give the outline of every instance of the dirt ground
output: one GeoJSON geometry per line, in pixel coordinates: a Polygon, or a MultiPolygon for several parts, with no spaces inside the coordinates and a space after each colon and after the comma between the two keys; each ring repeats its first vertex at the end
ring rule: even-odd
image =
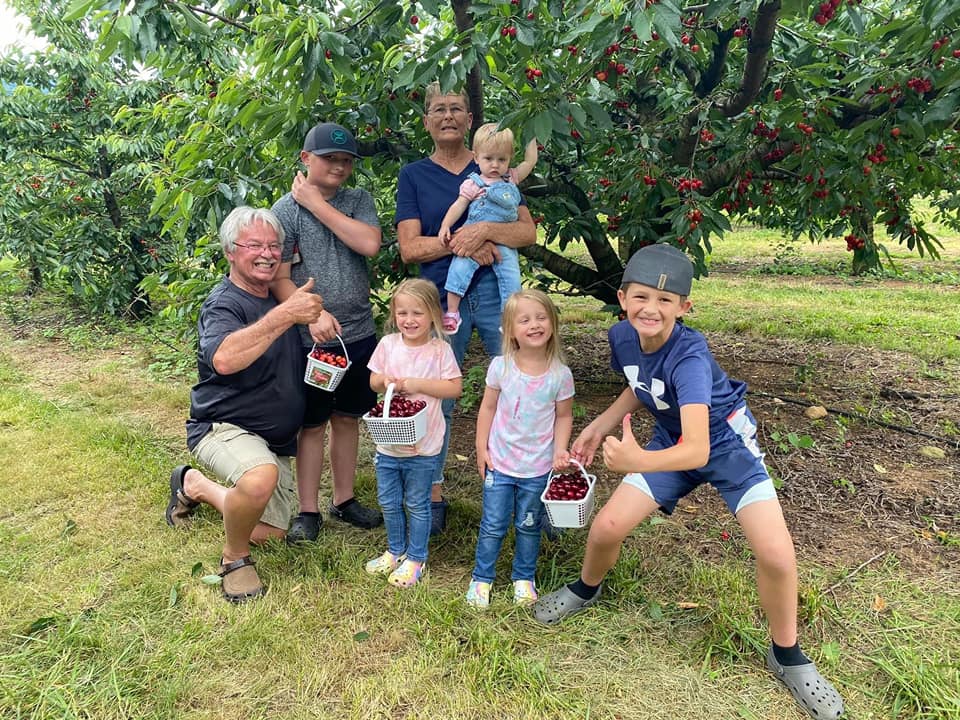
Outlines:
{"type": "MultiPolygon", "coordinates": [[[[922,572],[960,570],[960,440],[960,375],[956,366],[922,367],[908,355],[882,351],[717,334],[707,335],[717,361],[731,376],[748,382],[748,402],[758,422],[760,442],[773,475],[783,482],[778,492],[800,555],[847,567],[877,561],[891,553],[906,568],[922,572]],[[805,412],[814,405],[827,410],[823,419],[811,419],[805,412]]],[[[566,352],[577,386],[576,404],[586,411],[574,423],[574,434],[608,405],[624,386],[621,378],[609,368],[609,351],[604,330],[591,334],[565,338],[566,352]]],[[[702,486],[680,503],[673,519],[698,532],[720,528],[735,532],[735,524],[716,492],[702,486]]],[[[473,424],[476,412],[459,411],[455,417],[452,450],[467,478],[474,478],[473,424]]],[[[598,498],[602,501],[621,480],[596,460],[590,470],[598,475],[598,498]]],[[[643,412],[636,414],[633,425],[639,442],[648,437],[651,423],[643,412]]],[[[484,352],[475,346],[467,356],[482,362],[484,352]]],[[[716,545],[703,543],[704,554],[716,545]]]]}

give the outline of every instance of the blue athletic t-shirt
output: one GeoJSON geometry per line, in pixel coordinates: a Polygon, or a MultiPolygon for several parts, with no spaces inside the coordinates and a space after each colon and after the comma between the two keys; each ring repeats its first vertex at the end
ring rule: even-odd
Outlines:
{"type": "Polygon", "coordinates": [[[703,404],[709,406],[710,416],[711,440],[728,434],[727,417],[745,403],[746,384],[728,377],[715,360],[702,334],[680,323],[676,324],[670,338],[660,349],[652,353],[642,353],[638,335],[628,321],[624,320],[611,327],[608,334],[611,351],[611,367],[618,372],[622,372],[639,400],[649,409],[656,421],[676,442],[682,433],[680,407],[687,404],[703,404]]]}

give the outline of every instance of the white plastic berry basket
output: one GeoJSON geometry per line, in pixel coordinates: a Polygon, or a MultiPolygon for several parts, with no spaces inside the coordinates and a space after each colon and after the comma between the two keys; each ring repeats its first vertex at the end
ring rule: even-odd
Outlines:
{"type": "Polygon", "coordinates": [[[587,524],[588,520],[594,509],[596,476],[589,474],[581,464],[575,460],[571,460],[572,464],[576,465],[581,475],[586,479],[588,488],[585,496],[577,500],[548,500],[546,496],[555,474],[551,472],[546,486],[541,496],[541,500],[544,504],[551,525],[560,528],[582,528],[587,524]]]}
{"type": "Polygon", "coordinates": [[[387,387],[383,403],[384,408],[381,416],[372,415],[368,412],[362,417],[374,442],[380,445],[413,445],[425,436],[427,424],[427,408],[425,407],[410,417],[388,417],[391,402],[394,393],[395,385],[391,382],[387,387]]]}
{"type": "Polygon", "coordinates": [[[348,353],[341,337],[336,335],[343,349],[344,357],[347,362],[343,368],[314,358],[312,354],[317,348],[316,342],[307,357],[307,364],[304,377],[304,382],[325,391],[331,391],[335,390],[351,365],[348,353]]]}

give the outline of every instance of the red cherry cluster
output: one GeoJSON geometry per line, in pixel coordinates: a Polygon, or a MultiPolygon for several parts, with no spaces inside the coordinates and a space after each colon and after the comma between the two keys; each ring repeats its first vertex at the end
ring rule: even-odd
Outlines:
{"type": "MultiPolygon", "coordinates": [[[[418,413],[426,407],[426,402],[423,400],[414,400],[402,395],[394,395],[391,400],[388,417],[397,417],[401,418],[410,417],[418,413]]],[[[383,401],[378,401],[376,405],[370,410],[370,415],[375,416],[382,417],[384,406],[383,401]]]]}
{"type": "Polygon", "coordinates": [[[556,475],[552,477],[546,491],[545,500],[557,500],[574,501],[583,499],[587,494],[589,487],[587,480],[581,473],[565,473],[560,475],[556,475]]]}
{"type": "Polygon", "coordinates": [[[807,123],[799,122],[796,125],[796,127],[808,136],[812,135],[816,129],[807,123]]]}
{"type": "Polygon", "coordinates": [[[697,209],[693,209],[686,214],[686,217],[689,222],[689,226],[690,230],[696,230],[703,218],[702,210],[697,209]]]}
{"type": "Polygon", "coordinates": [[[867,155],[867,160],[874,164],[880,164],[887,161],[887,157],[884,153],[885,149],[885,145],[882,143],[877,143],[875,147],[875,152],[871,153],[867,155]]]}
{"type": "Polygon", "coordinates": [[[836,9],[842,2],[842,0],[827,0],[818,6],[818,11],[814,16],[814,20],[818,25],[825,26],[835,15],[836,9]]]}
{"type": "Polygon", "coordinates": [[[735,27],[732,33],[734,38],[740,38],[745,37],[750,40],[752,34],[752,30],[748,18],[744,17],[741,17],[738,22],[737,27],[735,27]]]}
{"type": "Polygon", "coordinates": [[[542,76],[542,71],[538,68],[531,67],[527,67],[525,73],[528,81],[532,82],[537,78],[542,76]]]}
{"type": "Polygon", "coordinates": [[[949,43],[949,36],[944,36],[937,40],[932,44],[932,49],[935,51],[939,50],[942,47],[946,47],[949,43]]]}
{"type": "Polygon", "coordinates": [[[853,234],[849,234],[843,239],[845,239],[848,251],[852,251],[861,249],[864,247],[865,243],[864,239],[853,234]]]}
{"type": "Polygon", "coordinates": [[[758,120],[752,131],[753,135],[766,138],[770,140],[774,140],[778,137],[780,132],[779,128],[775,127],[772,128],[768,126],[762,121],[758,120]]]}
{"type": "Polygon", "coordinates": [[[615,184],[611,180],[605,177],[601,177],[598,182],[601,186],[605,188],[611,186],[609,185],[615,184]]]}
{"type": "Polygon", "coordinates": [[[347,365],[347,361],[345,357],[323,350],[319,348],[314,348],[310,353],[310,357],[321,362],[340,368],[345,368],[347,365]]]}
{"type": "Polygon", "coordinates": [[[646,173],[642,178],[645,185],[651,186],[655,186],[657,183],[657,179],[650,175],[646,173]]]}
{"type": "Polygon", "coordinates": [[[703,184],[702,180],[695,178],[690,179],[681,179],[676,186],[679,193],[684,193],[693,190],[698,190],[702,188],[703,184]]]}
{"type": "Polygon", "coordinates": [[[517,28],[514,26],[505,26],[501,28],[500,35],[503,37],[508,37],[515,38],[517,34],[517,28]]]}
{"type": "Polygon", "coordinates": [[[908,80],[906,84],[907,86],[919,94],[923,94],[929,92],[934,88],[931,80],[927,78],[914,77],[908,80]]]}
{"type": "Polygon", "coordinates": [[[702,128],[699,135],[701,141],[705,143],[709,143],[715,139],[715,133],[714,133],[708,129],[702,128]]]}

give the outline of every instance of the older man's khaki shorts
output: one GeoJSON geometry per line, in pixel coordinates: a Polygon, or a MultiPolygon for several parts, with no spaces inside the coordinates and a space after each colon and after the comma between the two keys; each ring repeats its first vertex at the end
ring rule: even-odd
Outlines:
{"type": "Polygon", "coordinates": [[[260,519],[264,523],[286,531],[289,527],[291,519],[298,508],[297,490],[289,456],[278,456],[270,450],[265,440],[259,436],[229,423],[213,423],[210,432],[205,435],[194,449],[193,456],[224,482],[234,485],[247,472],[257,466],[272,464],[278,467],[278,483],[260,519]]]}

